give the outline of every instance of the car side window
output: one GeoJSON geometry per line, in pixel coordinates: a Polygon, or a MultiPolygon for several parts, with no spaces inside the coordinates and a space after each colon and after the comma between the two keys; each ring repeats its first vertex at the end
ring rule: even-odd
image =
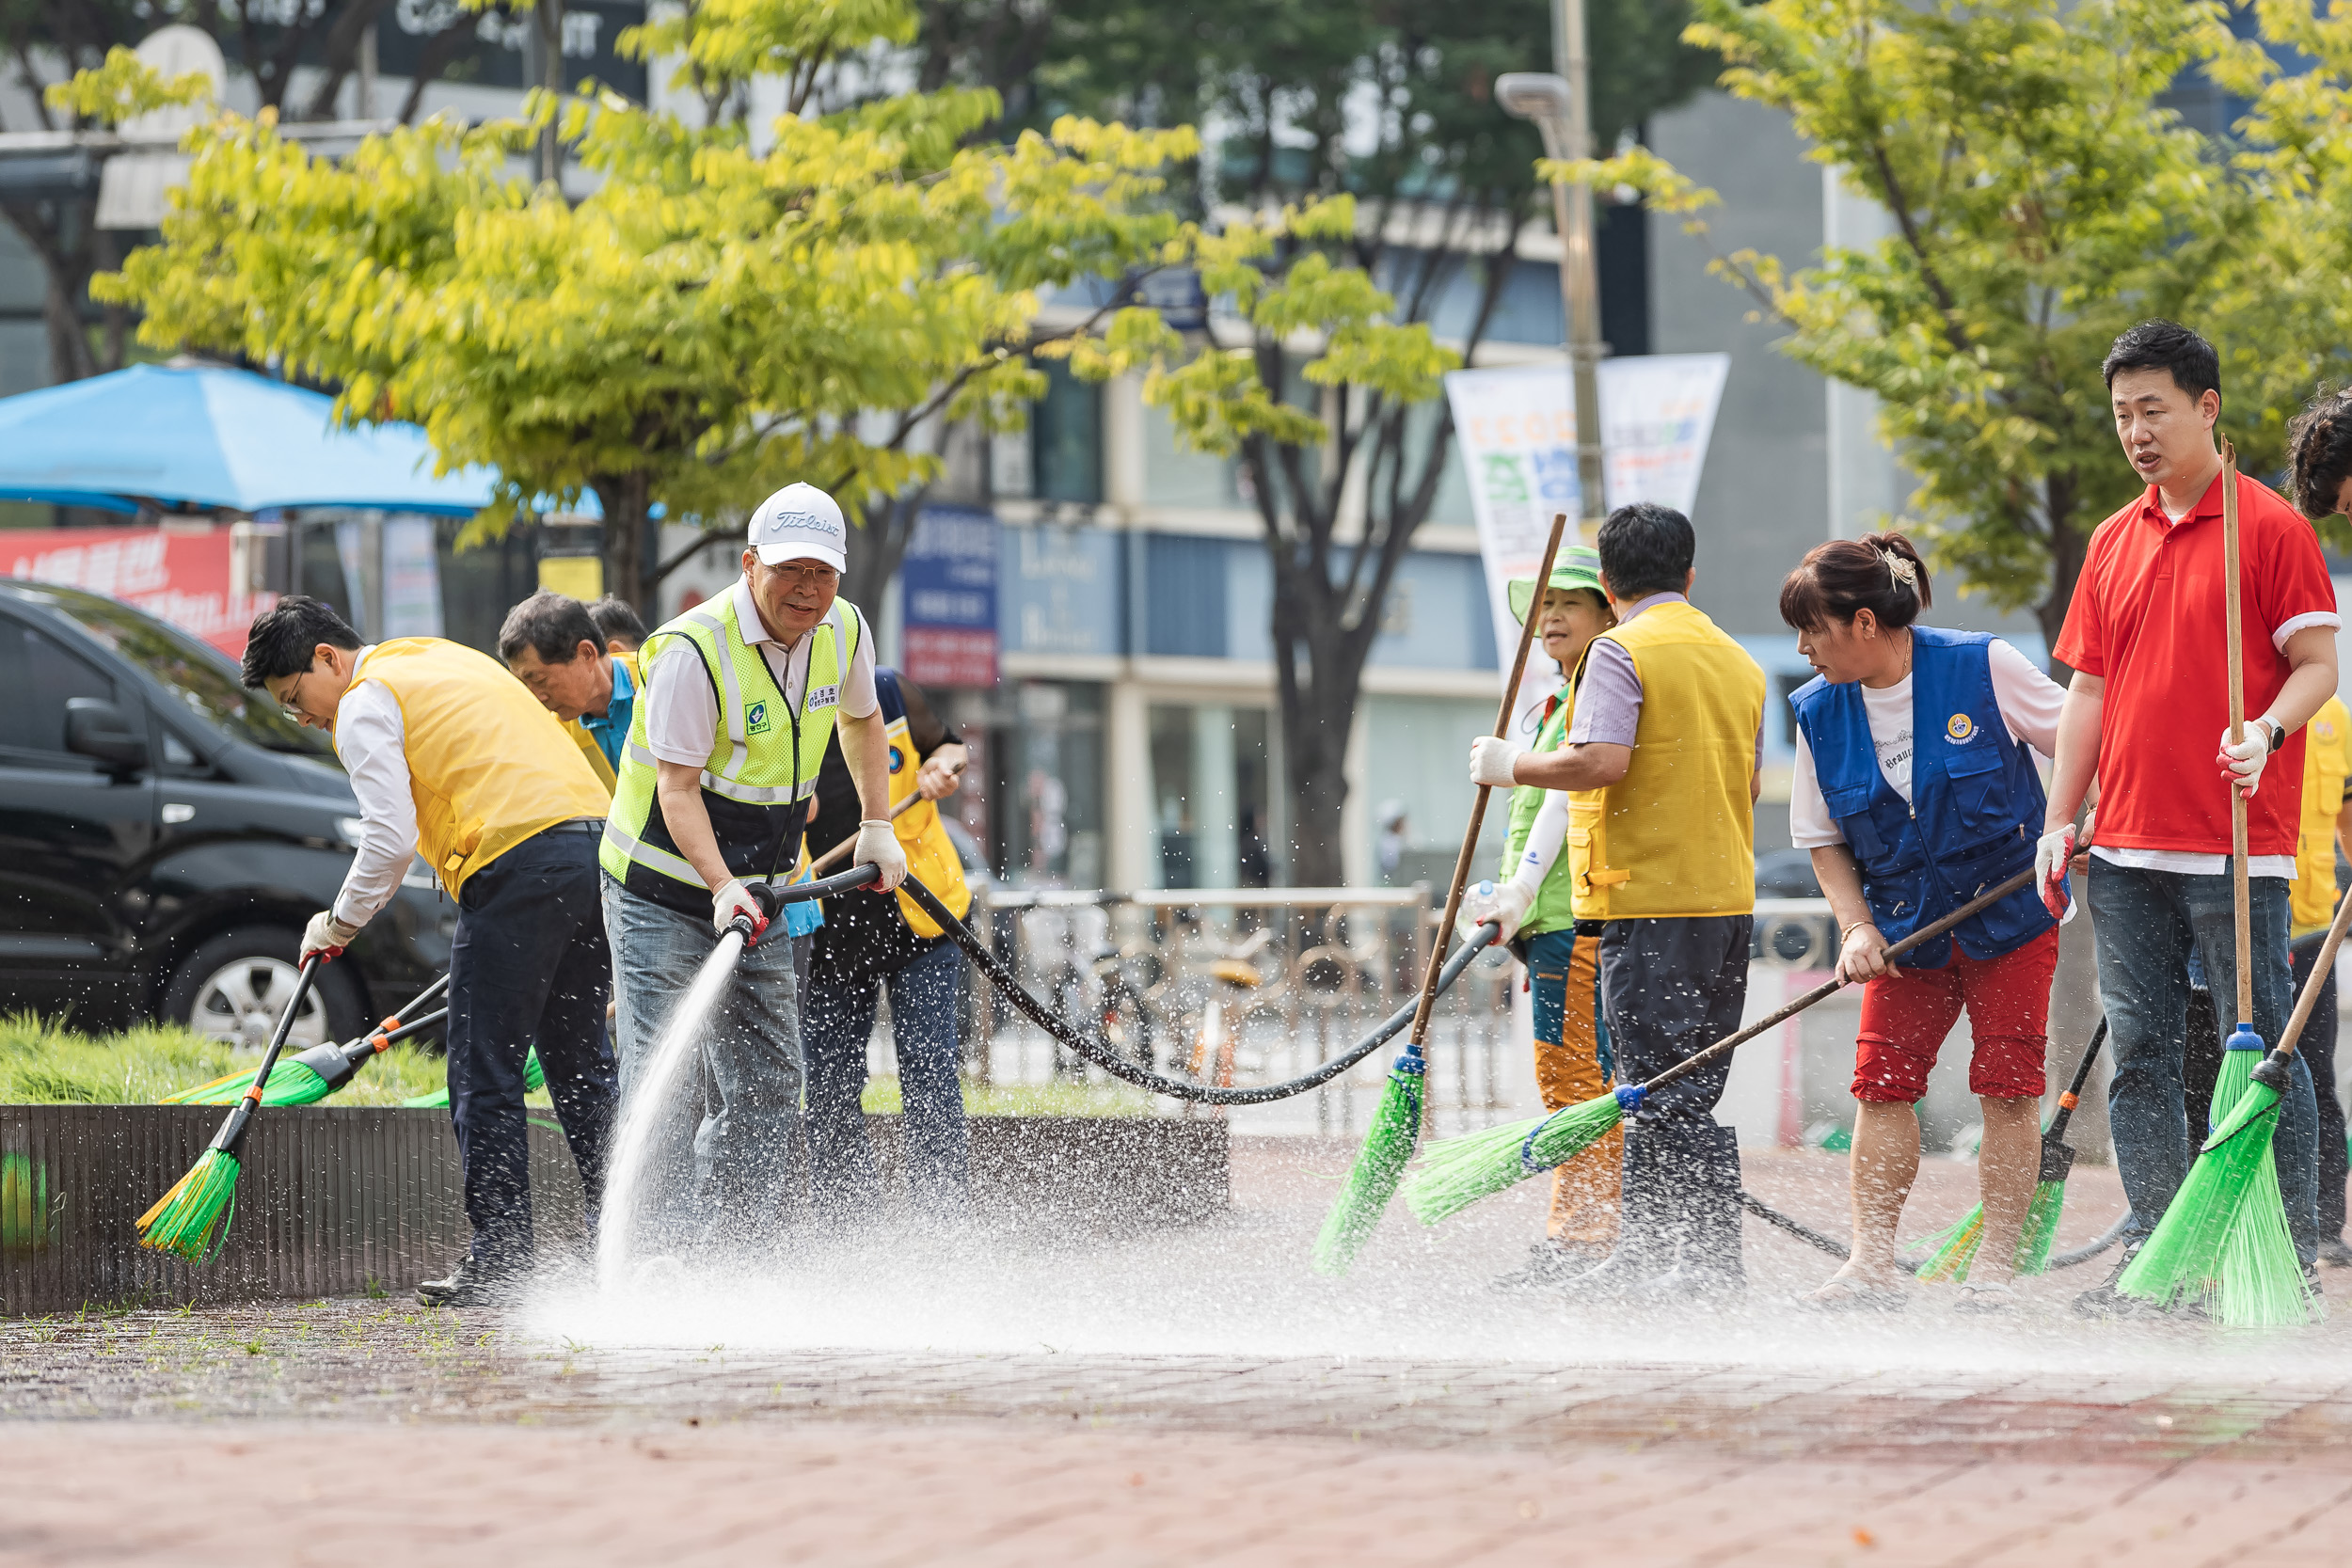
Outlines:
{"type": "Polygon", "coordinates": [[[20,765],[83,768],[95,766],[67,752],[65,741],[67,703],[76,697],[119,702],[116,682],[101,669],[38,629],[9,618],[0,618],[0,752],[20,765]]]}

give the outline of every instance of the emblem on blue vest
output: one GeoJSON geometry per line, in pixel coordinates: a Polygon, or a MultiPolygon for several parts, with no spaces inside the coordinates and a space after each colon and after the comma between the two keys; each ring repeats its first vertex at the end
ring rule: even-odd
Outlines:
{"type": "Polygon", "coordinates": [[[1963,743],[1971,739],[1976,732],[1976,726],[1970,715],[1964,711],[1952,714],[1947,724],[1947,738],[1954,743],[1963,743]]]}

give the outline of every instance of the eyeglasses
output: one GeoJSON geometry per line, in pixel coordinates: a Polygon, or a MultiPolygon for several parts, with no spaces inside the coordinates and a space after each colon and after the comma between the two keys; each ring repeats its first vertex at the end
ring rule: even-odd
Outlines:
{"type": "Polygon", "coordinates": [[[307,716],[296,705],[300,681],[312,672],[306,670],[297,675],[286,689],[278,703],[282,716],[291,721],[299,724],[305,721],[307,716]]]}
{"type": "Polygon", "coordinates": [[[831,586],[837,581],[838,575],[834,568],[823,563],[803,563],[786,562],[767,568],[778,577],[795,580],[802,586],[819,589],[831,586]]]}

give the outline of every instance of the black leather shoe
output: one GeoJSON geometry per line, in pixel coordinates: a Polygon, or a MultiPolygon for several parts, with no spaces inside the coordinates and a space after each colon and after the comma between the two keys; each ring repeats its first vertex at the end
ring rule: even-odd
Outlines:
{"type": "MultiPolygon", "coordinates": [[[[2126,1245],[2102,1283],[2077,1295],[2071,1304],[2073,1311],[2084,1317],[2151,1321],[2171,1318],[2177,1309],[2145,1299],[2123,1294],[2116,1288],[2122,1276],[2137,1256],[2143,1243],[2135,1242],[2126,1245]]],[[[2191,1317],[2201,1313],[2185,1312],[2191,1317]]]]}
{"type": "Polygon", "coordinates": [[[459,1307],[500,1305],[511,1294],[513,1280],[511,1275],[492,1272],[471,1256],[466,1257],[446,1278],[420,1282],[417,1291],[419,1301],[424,1306],[459,1307]]]}

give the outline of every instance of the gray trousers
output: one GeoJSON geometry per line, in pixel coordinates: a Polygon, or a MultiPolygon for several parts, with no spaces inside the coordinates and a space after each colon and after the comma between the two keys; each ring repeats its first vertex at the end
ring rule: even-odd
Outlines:
{"type": "MultiPolygon", "coordinates": [[[[805,1180],[798,1148],[804,1071],[792,950],[778,923],[771,936],[747,947],[700,1036],[700,1095],[679,1108],[654,1164],[658,1172],[685,1164],[676,1151],[691,1134],[691,1204],[702,1240],[764,1240],[803,1209],[805,1180]]],[[[631,893],[607,873],[602,881],[603,910],[616,966],[616,1048],[624,1115],[666,1027],[721,938],[707,915],[689,915],[631,893]]],[[[656,1195],[655,1212],[669,1209],[656,1195]]]]}

